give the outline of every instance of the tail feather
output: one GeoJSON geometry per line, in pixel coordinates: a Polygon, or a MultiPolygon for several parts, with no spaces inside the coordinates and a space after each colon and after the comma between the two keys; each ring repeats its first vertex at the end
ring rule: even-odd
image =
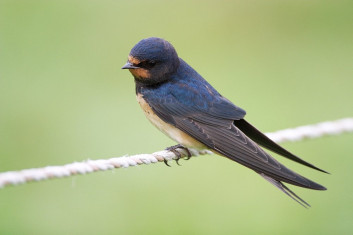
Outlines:
{"type": "Polygon", "coordinates": [[[280,146],[273,141],[264,134],[258,130],[244,119],[239,119],[241,120],[235,120],[234,123],[236,127],[237,127],[251,139],[255,142],[267,149],[272,151],[282,156],[309,167],[322,172],[330,174],[328,172],[317,167],[301,159],[280,146]]]}
{"type": "Polygon", "coordinates": [[[291,198],[297,202],[305,208],[311,207],[308,203],[301,198],[292,191],[281,182],[270,177],[262,173],[259,173],[262,177],[275,186],[291,198]]]}

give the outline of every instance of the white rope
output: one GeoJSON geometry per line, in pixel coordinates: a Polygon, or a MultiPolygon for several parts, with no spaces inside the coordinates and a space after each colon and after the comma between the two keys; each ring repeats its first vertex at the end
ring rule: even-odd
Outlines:
{"type": "MultiPolygon", "coordinates": [[[[39,168],[28,169],[17,171],[12,171],[0,173],[0,188],[11,185],[21,184],[33,181],[40,181],[48,179],[66,177],[80,174],[84,174],[93,172],[110,170],[116,168],[125,168],[138,165],[155,163],[164,161],[168,161],[178,158],[173,152],[164,150],[150,154],[142,154],[130,156],[126,156],[107,159],[90,160],[68,164],[61,166],[50,166],[39,168]]],[[[282,130],[275,132],[265,134],[273,140],[278,143],[289,141],[298,141],[307,138],[316,138],[328,135],[337,135],[346,132],[353,132],[353,118],[347,118],[334,121],[324,122],[312,125],[302,126],[295,128],[282,130]]],[[[199,150],[189,149],[192,156],[208,154],[212,154],[212,152],[208,150],[199,150]]],[[[178,149],[182,157],[187,157],[187,152],[182,149],[178,149]]]]}
{"type": "Polygon", "coordinates": [[[306,138],[318,138],[322,136],[329,135],[338,135],[345,132],[353,132],[353,118],[344,118],[339,120],[323,122],[316,124],[297,127],[295,128],[282,130],[270,133],[265,134],[276,143],[289,142],[293,142],[302,140],[306,138]]]}

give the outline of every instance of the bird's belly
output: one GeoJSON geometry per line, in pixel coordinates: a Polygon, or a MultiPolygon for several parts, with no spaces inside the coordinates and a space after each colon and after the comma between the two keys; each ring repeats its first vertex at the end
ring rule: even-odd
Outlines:
{"type": "Polygon", "coordinates": [[[146,102],[141,94],[137,94],[137,100],[143,110],[145,115],[149,121],[161,131],[169,137],[180,144],[186,147],[201,149],[203,149],[207,148],[205,145],[200,142],[184,132],[180,130],[174,126],[165,122],[157,116],[147,102],[146,102]]]}

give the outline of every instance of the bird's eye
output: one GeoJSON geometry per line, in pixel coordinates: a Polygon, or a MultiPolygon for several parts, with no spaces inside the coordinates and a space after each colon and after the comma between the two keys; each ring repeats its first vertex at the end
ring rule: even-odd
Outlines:
{"type": "Polygon", "coordinates": [[[146,60],[148,61],[143,61],[138,64],[138,66],[142,67],[143,68],[149,69],[153,68],[156,64],[156,61],[152,60],[146,60]]]}
{"type": "Polygon", "coordinates": [[[156,61],[148,61],[148,65],[152,67],[155,65],[156,65],[156,61]]]}

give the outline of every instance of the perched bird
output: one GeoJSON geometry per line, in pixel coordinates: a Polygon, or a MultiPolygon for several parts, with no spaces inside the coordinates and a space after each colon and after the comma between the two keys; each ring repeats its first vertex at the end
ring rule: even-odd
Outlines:
{"type": "Polygon", "coordinates": [[[275,143],[250,124],[244,118],[246,112],[221,95],[200,75],[190,66],[180,58],[172,45],[164,39],[152,37],[140,41],[132,48],[126,64],[121,69],[129,69],[135,80],[137,100],[149,121],[161,131],[180,144],[167,149],[174,151],[178,148],[186,148],[209,149],[218,154],[224,156],[253,170],[303,206],[310,206],[282,183],[283,182],[306,188],[317,190],[327,190],[324,186],[314,182],[290,170],[280,163],[259,147],[259,145],[287,158],[317,170],[328,173],[299,158],[275,143]]]}

